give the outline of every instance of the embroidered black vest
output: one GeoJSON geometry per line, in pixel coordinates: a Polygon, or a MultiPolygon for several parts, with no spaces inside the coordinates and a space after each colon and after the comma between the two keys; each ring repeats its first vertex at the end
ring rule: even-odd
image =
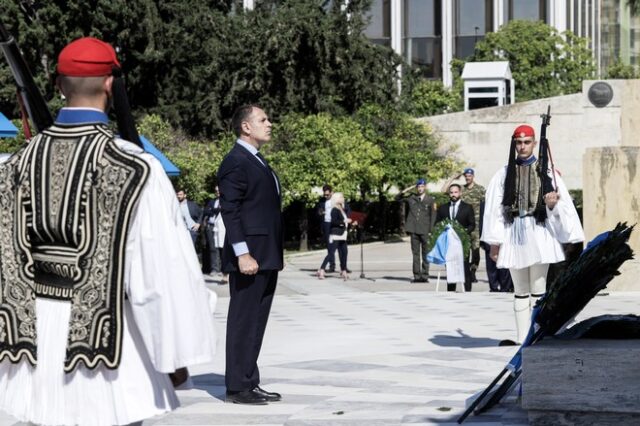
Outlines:
{"type": "Polygon", "coordinates": [[[541,193],[541,181],[537,171],[538,163],[534,162],[533,164],[527,165],[516,165],[516,174],[515,197],[513,205],[509,209],[507,214],[513,217],[518,217],[533,216],[540,201],[541,193]]]}
{"type": "Polygon", "coordinates": [[[113,135],[103,124],[89,124],[80,126],[54,126],[38,135],[24,148],[0,166],[0,360],[6,357],[14,363],[24,356],[32,365],[36,364],[37,347],[35,297],[51,298],[71,301],[71,309],[65,371],[70,372],[82,361],[90,370],[102,363],[109,369],[117,369],[121,354],[123,318],[125,250],[132,213],[149,174],[149,167],[143,160],[124,152],[115,144],[113,135]]]}

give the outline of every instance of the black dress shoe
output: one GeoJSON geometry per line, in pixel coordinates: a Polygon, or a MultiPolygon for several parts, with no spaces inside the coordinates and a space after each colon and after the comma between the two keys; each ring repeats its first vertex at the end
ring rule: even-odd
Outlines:
{"type": "Polygon", "coordinates": [[[259,395],[264,397],[267,401],[271,402],[280,401],[281,399],[281,394],[274,392],[269,392],[265,390],[258,386],[256,386],[253,390],[253,392],[259,395]]]}
{"type": "Polygon", "coordinates": [[[268,401],[266,397],[260,394],[254,390],[246,390],[246,391],[226,393],[226,402],[230,402],[238,404],[259,405],[267,405],[268,401]]]}

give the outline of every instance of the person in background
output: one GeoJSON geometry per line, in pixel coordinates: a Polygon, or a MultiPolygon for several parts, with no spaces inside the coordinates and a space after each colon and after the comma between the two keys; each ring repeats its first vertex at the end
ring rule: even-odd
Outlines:
{"type": "Polygon", "coordinates": [[[415,186],[411,186],[402,191],[400,196],[415,188],[416,192],[404,200],[406,208],[405,231],[409,234],[410,238],[413,261],[413,283],[427,283],[429,275],[429,265],[426,259],[428,238],[434,226],[436,214],[436,208],[434,199],[426,193],[426,180],[421,178],[416,181],[415,186]]]}
{"type": "MultiPolygon", "coordinates": [[[[438,207],[436,217],[436,223],[446,219],[456,220],[466,231],[470,236],[475,228],[475,215],[471,206],[460,199],[461,193],[461,186],[457,184],[451,184],[448,190],[450,198],[450,202],[442,205],[438,207]]],[[[472,290],[471,275],[469,269],[469,263],[468,256],[464,255],[464,274],[465,278],[464,285],[464,290],[468,292],[472,290]]],[[[448,291],[455,291],[456,284],[448,283],[448,291]]]]}
{"type": "Polygon", "coordinates": [[[316,206],[316,211],[322,223],[322,232],[323,240],[326,246],[329,259],[326,272],[335,272],[335,246],[332,245],[329,240],[331,223],[331,198],[334,191],[330,185],[326,184],[322,186],[323,194],[316,206]]]}
{"type": "Polygon", "coordinates": [[[193,242],[195,244],[197,239],[203,212],[199,205],[192,201],[187,199],[187,192],[183,189],[179,189],[176,193],[180,208],[185,225],[189,231],[193,242]]]}
{"type": "MultiPolygon", "coordinates": [[[[357,225],[347,215],[345,208],[345,199],[343,193],[337,192],[331,196],[331,205],[333,206],[331,210],[330,235],[329,234],[330,243],[336,248],[338,252],[341,272],[340,275],[345,281],[349,279],[349,271],[347,267],[348,249],[347,240],[349,224],[357,225]]],[[[320,279],[325,279],[324,270],[329,261],[329,255],[327,255],[321,265],[317,272],[317,277],[320,279]]]]}
{"type": "Polygon", "coordinates": [[[208,266],[204,272],[210,275],[222,274],[222,260],[221,253],[224,241],[225,231],[224,224],[222,220],[220,204],[220,194],[219,187],[217,184],[214,189],[216,197],[208,201],[204,209],[204,222],[206,226],[205,232],[207,249],[205,254],[203,254],[203,264],[208,266]]]}

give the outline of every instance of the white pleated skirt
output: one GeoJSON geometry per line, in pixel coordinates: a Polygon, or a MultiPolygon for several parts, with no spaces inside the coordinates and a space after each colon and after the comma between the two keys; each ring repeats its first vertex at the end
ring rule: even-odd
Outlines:
{"type": "Polygon", "coordinates": [[[529,216],[522,218],[515,218],[514,223],[507,226],[506,230],[505,241],[501,246],[497,262],[497,268],[508,268],[521,269],[536,264],[551,264],[563,261],[565,258],[562,246],[547,228],[549,225],[548,223],[543,226],[537,224],[534,217],[529,216]]]}
{"type": "Polygon", "coordinates": [[[37,367],[33,367],[24,360],[14,365],[6,359],[0,362],[0,408],[22,421],[45,425],[80,425],[84,426],[125,425],[173,410],[180,405],[168,375],[155,372],[133,319],[129,304],[125,300],[122,353],[121,362],[118,369],[110,370],[101,365],[93,370],[88,370],[82,363],[71,373],[65,375],[64,368],[70,310],[70,302],[39,298],[36,301],[38,347],[37,354],[37,367]]]}

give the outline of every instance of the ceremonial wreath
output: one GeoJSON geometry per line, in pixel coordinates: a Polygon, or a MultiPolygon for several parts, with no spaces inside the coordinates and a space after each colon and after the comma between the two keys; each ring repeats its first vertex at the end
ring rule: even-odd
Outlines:
{"type": "Polygon", "coordinates": [[[450,225],[458,236],[462,244],[464,254],[468,254],[471,247],[471,240],[469,235],[465,229],[460,223],[455,220],[450,219],[446,219],[437,223],[432,231],[429,235],[427,253],[431,252],[434,248],[439,237],[446,229],[450,225]]]}

